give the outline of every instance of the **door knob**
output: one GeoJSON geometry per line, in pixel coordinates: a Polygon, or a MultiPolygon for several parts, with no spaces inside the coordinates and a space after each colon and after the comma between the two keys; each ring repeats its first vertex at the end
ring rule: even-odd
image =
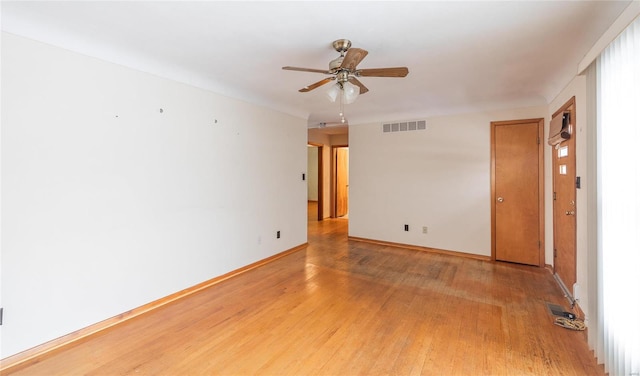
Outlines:
{"type": "Polygon", "coordinates": [[[565,213],[567,216],[574,215],[575,215],[575,211],[566,211],[565,213]]]}
{"type": "Polygon", "coordinates": [[[497,201],[500,203],[504,202],[504,198],[503,197],[499,197],[498,196],[497,201]]]}

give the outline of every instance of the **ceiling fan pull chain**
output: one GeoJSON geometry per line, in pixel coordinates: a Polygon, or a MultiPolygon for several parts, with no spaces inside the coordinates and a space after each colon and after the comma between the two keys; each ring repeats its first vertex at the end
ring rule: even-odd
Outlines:
{"type": "Polygon", "coordinates": [[[340,93],[340,112],[341,122],[344,124],[346,120],[345,121],[344,112],[344,99],[343,101],[344,95],[344,90],[341,90],[340,93]]]}

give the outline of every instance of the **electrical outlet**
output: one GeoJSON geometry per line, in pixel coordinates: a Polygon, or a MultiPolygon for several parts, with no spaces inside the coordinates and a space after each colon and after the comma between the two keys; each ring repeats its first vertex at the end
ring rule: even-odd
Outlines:
{"type": "Polygon", "coordinates": [[[427,226],[423,226],[422,228],[422,232],[423,234],[427,234],[428,232],[428,228],[427,226]]]}
{"type": "Polygon", "coordinates": [[[278,230],[276,234],[276,238],[279,239],[280,239],[281,235],[281,232],[278,230]]]}
{"type": "Polygon", "coordinates": [[[409,226],[410,225],[406,224],[404,226],[404,231],[409,231],[409,226]]]}

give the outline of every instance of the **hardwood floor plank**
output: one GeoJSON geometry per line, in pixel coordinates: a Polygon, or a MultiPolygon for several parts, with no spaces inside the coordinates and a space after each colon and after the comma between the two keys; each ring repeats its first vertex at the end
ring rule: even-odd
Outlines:
{"type": "Polygon", "coordinates": [[[331,375],[515,375],[604,375],[588,350],[582,334],[554,326],[544,303],[564,304],[564,297],[550,274],[544,269],[424,252],[347,240],[348,222],[342,218],[317,222],[309,215],[309,244],[306,248],[132,319],[41,359],[38,363],[11,373],[15,375],[286,375],[316,374],[331,375]]]}

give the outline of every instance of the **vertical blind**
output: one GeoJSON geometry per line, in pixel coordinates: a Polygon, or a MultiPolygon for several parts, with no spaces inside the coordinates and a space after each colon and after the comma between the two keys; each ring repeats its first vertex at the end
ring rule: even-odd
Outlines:
{"type": "Polygon", "coordinates": [[[640,18],[638,18],[603,51],[598,60],[598,96],[597,100],[598,118],[598,216],[600,220],[598,226],[598,324],[599,338],[596,353],[610,375],[640,375],[640,18]]]}

